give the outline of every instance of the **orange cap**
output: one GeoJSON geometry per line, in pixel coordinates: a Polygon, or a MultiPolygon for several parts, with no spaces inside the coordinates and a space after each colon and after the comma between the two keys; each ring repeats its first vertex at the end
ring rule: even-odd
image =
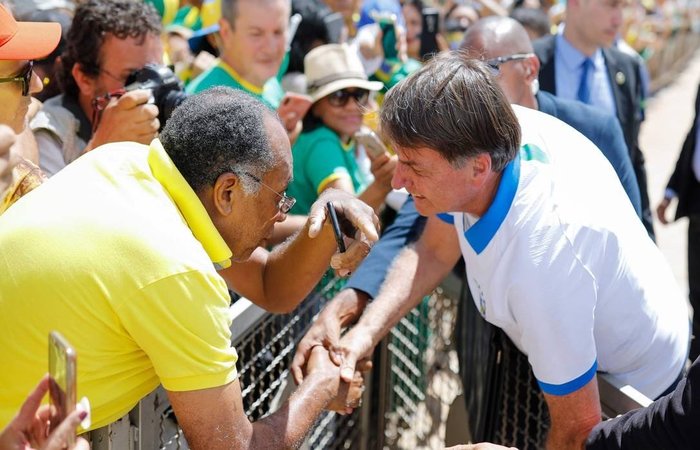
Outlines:
{"type": "Polygon", "coordinates": [[[50,53],[57,47],[61,34],[61,29],[59,23],[25,22],[17,22],[6,8],[0,4],[0,60],[30,60],[42,58],[50,53]]]}

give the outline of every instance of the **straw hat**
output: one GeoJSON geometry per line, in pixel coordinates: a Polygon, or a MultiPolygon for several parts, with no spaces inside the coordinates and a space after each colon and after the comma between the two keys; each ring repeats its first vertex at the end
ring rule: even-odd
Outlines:
{"type": "Polygon", "coordinates": [[[366,89],[372,91],[380,91],[383,87],[383,83],[376,81],[368,81],[363,65],[355,51],[346,44],[326,44],[313,49],[304,57],[304,64],[308,93],[314,102],[336,91],[346,88],[352,87],[366,89]]]}

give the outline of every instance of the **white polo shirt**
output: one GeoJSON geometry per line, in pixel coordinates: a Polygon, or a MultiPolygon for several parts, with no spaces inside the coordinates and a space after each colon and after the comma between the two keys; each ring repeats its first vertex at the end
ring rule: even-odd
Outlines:
{"type": "Polygon", "coordinates": [[[612,373],[653,400],[677,378],[687,356],[689,329],[686,303],[663,256],[646,233],[611,166],[597,148],[581,134],[559,120],[536,111],[514,106],[523,133],[521,153],[505,169],[493,203],[481,218],[462,213],[446,213],[438,216],[455,226],[467,268],[469,285],[477,307],[486,320],[502,329],[526,355],[544,393],[564,396],[581,388],[599,371],[612,373]]]}

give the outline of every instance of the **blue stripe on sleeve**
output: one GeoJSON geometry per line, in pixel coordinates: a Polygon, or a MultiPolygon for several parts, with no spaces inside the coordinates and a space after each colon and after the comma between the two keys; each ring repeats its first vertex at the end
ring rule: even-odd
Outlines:
{"type": "Polygon", "coordinates": [[[597,360],[595,360],[591,368],[583,374],[575,379],[563,384],[550,384],[542,382],[538,379],[537,381],[542,391],[547,394],[561,396],[569,394],[578,390],[587,384],[595,375],[597,368],[597,360]]]}
{"type": "Polygon", "coordinates": [[[451,225],[454,225],[454,219],[452,215],[448,213],[440,213],[436,215],[439,218],[444,222],[445,222],[451,225]]]}

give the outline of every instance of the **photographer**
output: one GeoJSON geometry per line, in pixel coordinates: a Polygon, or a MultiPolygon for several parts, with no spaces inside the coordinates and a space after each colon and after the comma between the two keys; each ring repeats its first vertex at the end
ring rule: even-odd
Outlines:
{"type": "Polygon", "coordinates": [[[158,107],[148,103],[151,96],[150,91],[136,90],[111,99],[99,116],[94,113],[93,99],[123,89],[129,75],[149,63],[161,64],[163,50],[160,38],[161,27],[159,18],[152,6],[127,0],[88,0],[78,7],[67,40],[58,75],[63,94],[48,100],[31,125],[39,146],[41,167],[49,176],[54,174],[84,153],[103,144],[128,140],[149,144],[161,125],[158,119],[158,107]]]}

